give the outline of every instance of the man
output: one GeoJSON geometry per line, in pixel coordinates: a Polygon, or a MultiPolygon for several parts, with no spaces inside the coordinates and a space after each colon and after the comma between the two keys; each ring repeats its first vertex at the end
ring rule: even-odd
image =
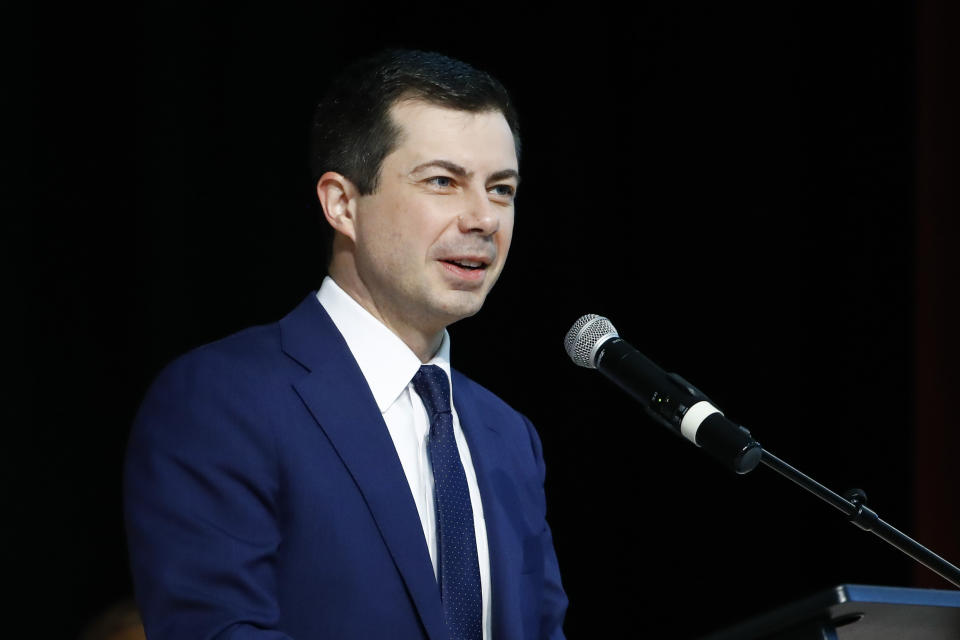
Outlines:
{"type": "Polygon", "coordinates": [[[333,235],[329,274],[320,288],[277,324],[249,329],[175,360],[158,378],[147,395],[131,435],[125,471],[125,507],[135,589],[149,638],[190,638],[561,638],[566,601],[546,517],[540,439],[527,419],[450,367],[448,325],[477,312],[502,270],[510,244],[518,182],[518,129],[509,98],[499,82],[463,63],[435,54],[394,50],[346,68],[318,107],[314,130],[317,194],[333,235]]]}

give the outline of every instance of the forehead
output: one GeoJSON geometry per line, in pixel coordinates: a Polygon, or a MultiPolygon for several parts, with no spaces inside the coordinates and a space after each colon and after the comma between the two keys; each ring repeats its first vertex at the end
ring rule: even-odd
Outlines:
{"type": "Polygon", "coordinates": [[[390,118],[401,129],[397,144],[390,157],[401,164],[412,163],[416,164],[435,159],[442,159],[454,162],[471,170],[496,171],[507,169],[517,170],[518,166],[513,135],[503,114],[495,110],[475,112],[463,111],[414,100],[405,100],[397,103],[390,108],[390,118]]]}

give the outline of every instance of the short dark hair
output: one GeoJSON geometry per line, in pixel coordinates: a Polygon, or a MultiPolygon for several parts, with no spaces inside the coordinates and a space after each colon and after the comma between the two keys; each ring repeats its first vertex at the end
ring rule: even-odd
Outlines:
{"type": "Polygon", "coordinates": [[[519,121],[506,89],[494,77],[463,62],[438,53],[392,48],[354,62],[337,75],[315,111],[312,130],[311,168],[315,184],[326,171],[336,171],[350,180],[363,196],[377,189],[382,161],[396,146],[400,132],[389,116],[389,109],[399,101],[410,99],[469,112],[498,111],[503,114],[512,132],[518,158],[520,151],[519,121]]]}

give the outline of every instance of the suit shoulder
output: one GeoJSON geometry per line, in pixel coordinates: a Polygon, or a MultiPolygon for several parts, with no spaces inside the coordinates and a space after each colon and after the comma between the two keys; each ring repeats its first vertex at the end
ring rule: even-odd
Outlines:
{"type": "Polygon", "coordinates": [[[541,450],[541,445],[538,433],[531,420],[524,414],[515,409],[497,395],[482,385],[454,369],[452,372],[455,404],[466,395],[468,400],[484,418],[498,424],[502,434],[529,444],[537,456],[541,450]]]}
{"type": "Polygon", "coordinates": [[[470,395],[475,402],[482,405],[485,410],[494,410],[500,412],[508,413],[529,422],[526,416],[516,410],[492,391],[455,369],[452,369],[452,375],[455,394],[462,393],[466,393],[470,395]]]}
{"type": "Polygon", "coordinates": [[[177,357],[160,371],[146,390],[132,425],[129,448],[142,457],[151,447],[168,451],[181,450],[201,451],[205,448],[224,448],[227,442],[255,442],[258,446],[250,448],[263,452],[273,451],[276,428],[291,411],[287,392],[291,378],[290,371],[300,369],[299,365],[284,356],[279,347],[278,328],[275,323],[245,329],[226,337],[195,348],[177,357]]]}
{"type": "Polygon", "coordinates": [[[310,368],[307,364],[297,357],[296,352],[324,351],[321,347],[329,348],[329,336],[336,331],[316,297],[316,292],[311,292],[287,315],[275,322],[249,327],[225,337],[195,348],[174,360],[168,367],[234,367],[236,375],[242,375],[246,372],[258,375],[268,374],[275,369],[286,370],[291,367],[297,369],[310,368]]]}
{"type": "Polygon", "coordinates": [[[182,355],[179,359],[202,361],[222,359],[235,364],[240,364],[246,362],[260,362],[269,357],[280,353],[280,333],[278,321],[267,324],[251,326],[224,337],[197,347],[182,355]]]}
{"type": "Polygon", "coordinates": [[[215,379],[225,376],[233,380],[250,376],[262,377],[279,364],[282,355],[279,345],[279,331],[277,323],[249,327],[230,335],[194,348],[176,357],[164,367],[157,376],[157,380],[173,377],[189,376],[199,382],[208,377],[215,379]]]}

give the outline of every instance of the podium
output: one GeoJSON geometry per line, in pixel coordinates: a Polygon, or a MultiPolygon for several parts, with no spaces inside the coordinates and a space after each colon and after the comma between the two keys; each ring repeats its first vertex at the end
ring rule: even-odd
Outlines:
{"type": "Polygon", "coordinates": [[[956,640],[960,637],[960,591],[857,585],[836,586],[701,639],[706,640],[956,640]]]}

